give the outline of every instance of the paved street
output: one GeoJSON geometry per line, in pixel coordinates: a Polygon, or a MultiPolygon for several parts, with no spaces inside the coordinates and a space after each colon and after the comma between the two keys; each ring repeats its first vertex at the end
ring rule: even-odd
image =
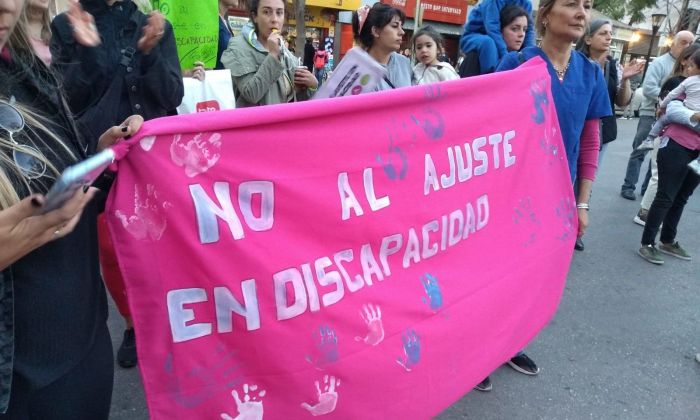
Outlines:
{"type": "MultiPolygon", "coordinates": [[[[611,143],[594,187],[589,233],[585,238],[586,251],[575,254],[562,301],[555,318],[528,347],[527,352],[542,368],[537,377],[527,377],[505,366],[492,373],[493,391],[488,393],[470,392],[438,417],[442,420],[457,419],[700,419],[700,364],[694,361],[694,355],[700,351],[700,199],[696,193],[687,206],[680,225],[679,241],[696,259],[690,263],[667,256],[665,266],[653,266],[636,255],[643,229],[632,222],[640,201],[633,202],[620,198],[619,193],[638,120],[620,120],[618,141],[611,143]]],[[[135,420],[148,418],[137,369],[125,370],[117,367],[111,419],[135,420]]],[[[115,351],[121,340],[123,324],[113,307],[110,321],[115,351]]]]}

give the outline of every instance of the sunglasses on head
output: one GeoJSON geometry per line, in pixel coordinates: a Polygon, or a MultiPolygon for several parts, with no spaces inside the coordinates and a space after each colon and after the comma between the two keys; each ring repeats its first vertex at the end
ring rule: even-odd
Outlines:
{"type": "Polygon", "coordinates": [[[13,145],[12,152],[14,162],[17,166],[25,178],[30,179],[36,179],[42,177],[46,171],[46,164],[44,160],[39,157],[44,156],[35,148],[31,146],[18,143],[12,136],[22,131],[25,126],[25,121],[22,115],[14,106],[14,97],[12,97],[9,102],[0,101],[0,128],[8,132],[10,141],[13,145]]]}

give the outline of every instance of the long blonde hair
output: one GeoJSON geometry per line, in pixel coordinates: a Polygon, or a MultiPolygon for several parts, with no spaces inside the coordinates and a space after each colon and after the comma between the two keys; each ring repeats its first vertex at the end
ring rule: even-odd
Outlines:
{"type": "MultiPolygon", "coordinates": [[[[72,160],[77,161],[75,154],[66,146],[64,142],[49,129],[50,122],[44,117],[19,104],[13,104],[25,121],[23,142],[19,145],[11,141],[9,132],[0,129],[0,211],[16,203],[20,200],[18,191],[23,190],[30,193],[36,192],[36,188],[46,191],[50,185],[44,185],[42,181],[57,179],[61,172],[43,152],[35,153],[27,149],[20,149],[21,144],[30,146],[36,150],[50,151],[57,157],[56,150],[59,149],[68,155],[72,160]],[[40,161],[46,166],[47,172],[42,178],[30,183],[15,162],[13,156],[13,151],[20,151],[31,156],[40,161]]],[[[11,103],[4,98],[0,98],[4,102],[11,103]]]]}

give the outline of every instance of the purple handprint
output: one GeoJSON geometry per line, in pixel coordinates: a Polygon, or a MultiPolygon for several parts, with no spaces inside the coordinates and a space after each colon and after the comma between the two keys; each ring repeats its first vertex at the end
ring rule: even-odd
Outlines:
{"type": "Polygon", "coordinates": [[[317,368],[320,369],[327,365],[339,361],[338,343],[338,339],[334,330],[328,326],[322,325],[315,336],[317,352],[315,359],[310,356],[306,356],[306,360],[316,365],[317,368]]]}
{"type": "Polygon", "coordinates": [[[536,215],[532,207],[531,198],[529,197],[525,197],[519,201],[518,206],[514,209],[513,220],[514,224],[521,226],[527,236],[522,245],[526,248],[535,242],[537,238],[537,231],[541,224],[536,215]]]}

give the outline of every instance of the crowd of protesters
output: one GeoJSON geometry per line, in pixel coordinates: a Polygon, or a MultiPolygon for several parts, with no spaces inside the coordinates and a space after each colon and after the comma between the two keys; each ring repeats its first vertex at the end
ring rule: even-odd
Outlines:
{"type": "MultiPolygon", "coordinates": [[[[47,0],[0,0],[0,235],[0,314],[0,406],[1,418],[107,419],[109,413],[113,375],[112,350],[107,324],[107,302],[103,280],[127,325],[116,359],[123,368],[137,365],[136,342],[123,284],[107,229],[99,215],[113,175],[104,174],[92,188],[79,191],[57,210],[41,212],[50,184],[65,168],[135,132],[145,120],[174,114],[183,97],[183,75],[205,80],[205,65],[198,61],[192,69],[180,69],[173,26],[158,13],[143,14],[132,0],[83,0],[71,3],[69,10],[50,21],[47,0]]],[[[362,7],[353,14],[352,27],[357,45],[387,71],[375,90],[390,90],[513,69],[537,56],[546,62],[566,153],[570,185],[575,194],[579,230],[576,248],[583,251],[593,182],[606,145],[618,137],[614,106],[626,107],[633,96],[629,81],[643,70],[644,61],[632,61],[623,67],[609,55],[613,28],[609,20],[590,21],[591,0],[541,0],[535,18],[529,0],[485,0],[473,8],[459,45],[464,55],[459,71],[440,59],[444,54],[441,35],[430,26],[417,29],[410,43],[417,62],[413,67],[409,54],[399,52],[405,40],[405,12],[383,3],[362,7]]],[[[700,76],[700,54],[690,31],[677,32],[669,52],[652,62],[644,81],[639,123],[621,195],[635,200],[635,188],[645,150],[637,148],[648,135],[656,115],[669,111],[668,125],[659,139],[651,138],[653,178],[645,192],[653,191],[634,220],[645,225],[638,254],[652,264],[664,264],[660,252],[689,261],[691,256],[675,239],[684,206],[700,181],[697,171],[700,76]],[[658,108],[659,96],[672,91],[658,108]]],[[[225,18],[230,0],[219,0],[219,37],[216,68],[230,70],[238,108],[310,100],[327,75],[329,55],[317,40],[308,39],[300,60],[289,50],[283,35],[286,7],[284,0],[249,0],[250,20],[235,37],[225,18]]],[[[521,350],[507,364],[523,374],[536,375],[540,368],[521,350]]],[[[485,392],[492,388],[488,376],[475,388],[485,392]]]]}

